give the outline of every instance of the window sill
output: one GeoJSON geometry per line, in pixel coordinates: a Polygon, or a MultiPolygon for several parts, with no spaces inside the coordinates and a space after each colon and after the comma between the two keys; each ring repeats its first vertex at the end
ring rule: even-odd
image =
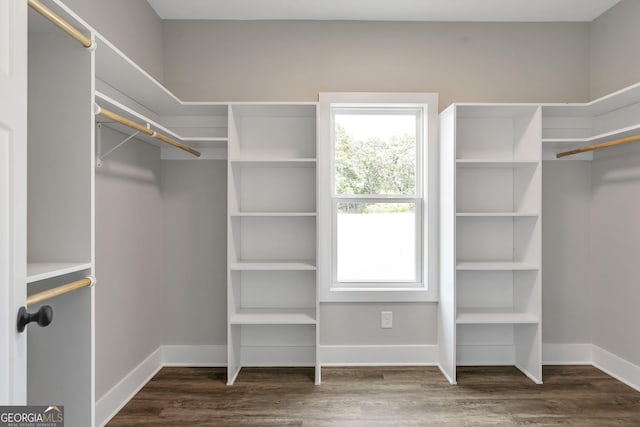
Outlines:
{"type": "Polygon", "coordinates": [[[348,287],[342,286],[321,290],[320,302],[438,302],[438,296],[436,290],[419,287],[395,288],[374,288],[348,287]]]}

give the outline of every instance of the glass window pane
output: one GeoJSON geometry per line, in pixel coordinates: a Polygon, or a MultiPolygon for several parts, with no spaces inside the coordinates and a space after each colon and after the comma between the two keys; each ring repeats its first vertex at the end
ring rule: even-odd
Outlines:
{"type": "Polygon", "coordinates": [[[337,206],[337,278],[338,282],[400,282],[416,280],[416,214],[415,203],[383,203],[339,202],[337,206]]]}
{"type": "Polygon", "coordinates": [[[335,176],[336,194],[345,195],[416,195],[416,160],[417,156],[416,145],[418,120],[419,114],[414,111],[393,111],[343,112],[339,110],[334,110],[335,176]]]}

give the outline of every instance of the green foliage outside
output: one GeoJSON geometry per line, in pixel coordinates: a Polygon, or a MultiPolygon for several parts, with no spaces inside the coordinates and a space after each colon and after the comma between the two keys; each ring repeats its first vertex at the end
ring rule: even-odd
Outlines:
{"type": "MultiPolygon", "coordinates": [[[[344,127],[338,124],[335,129],[336,147],[335,151],[336,161],[336,193],[342,195],[415,195],[415,173],[416,143],[414,135],[394,135],[387,141],[376,138],[371,138],[365,141],[355,139],[345,131],[344,127]]],[[[408,212],[413,210],[413,204],[401,203],[340,203],[339,212],[344,213],[375,213],[408,212]]]]}

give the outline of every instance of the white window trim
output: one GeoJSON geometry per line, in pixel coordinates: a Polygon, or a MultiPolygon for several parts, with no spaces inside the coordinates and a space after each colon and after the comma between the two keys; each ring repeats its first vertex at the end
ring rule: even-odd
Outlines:
{"type": "Polygon", "coordinates": [[[438,250],[438,231],[439,197],[438,170],[439,142],[438,93],[378,93],[324,92],[319,94],[318,125],[318,165],[318,255],[317,259],[319,295],[322,302],[434,302],[438,300],[439,261],[438,250]],[[426,125],[422,154],[426,159],[426,168],[423,166],[422,192],[426,195],[419,210],[424,216],[422,233],[424,237],[421,250],[423,259],[422,283],[418,287],[412,282],[410,287],[394,286],[390,288],[354,286],[349,288],[343,283],[339,286],[334,286],[333,267],[333,197],[333,187],[331,111],[331,104],[362,106],[387,106],[394,103],[400,106],[424,106],[426,110],[423,119],[426,125]]]}

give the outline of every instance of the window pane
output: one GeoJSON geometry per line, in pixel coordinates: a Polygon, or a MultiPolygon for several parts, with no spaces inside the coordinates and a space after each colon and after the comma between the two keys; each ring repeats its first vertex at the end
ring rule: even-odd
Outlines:
{"type": "Polygon", "coordinates": [[[416,149],[417,127],[419,114],[415,111],[398,111],[394,113],[388,111],[346,112],[334,110],[335,177],[336,194],[363,195],[416,195],[416,149]]]}
{"type": "Polygon", "coordinates": [[[337,280],[348,282],[400,282],[416,280],[416,222],[415,203],[382,203],[338,202],[337,207],[337,280]]]}

